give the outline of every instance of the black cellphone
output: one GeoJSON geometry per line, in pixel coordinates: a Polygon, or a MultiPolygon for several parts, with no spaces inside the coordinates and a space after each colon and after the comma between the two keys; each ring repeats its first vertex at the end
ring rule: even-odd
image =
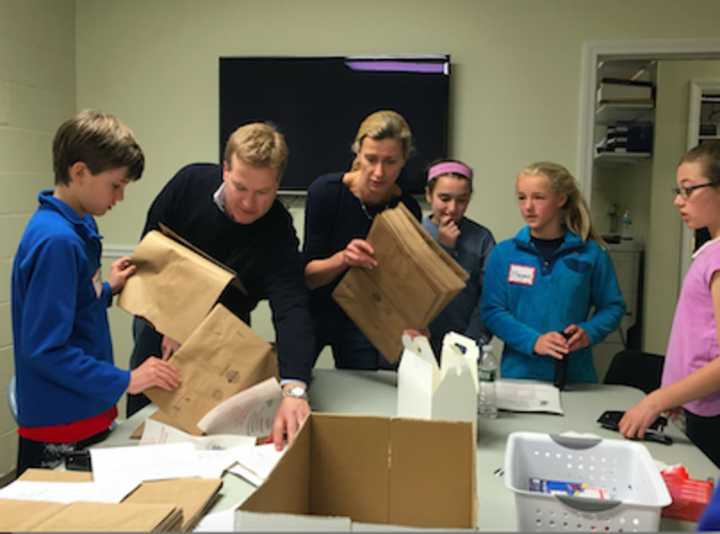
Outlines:
{"type": "MultiPolygon", "coordinates": [[[[564,390],[567,382],[567,370],[569,354],[567,354],[561,359],[556,359],[555,363],[554,386],[560,390],[564,390]]],[[[566,340],[573,336],[571,334],[565,333],[563,330],[559,332],[566,340]]]]}
{"type": "Polygon", "coordinates": [[[92,471],[90,451],[86,450],[74,451],[65,454],[65,466],[67,470],[80,471],[92,471]]]}
{"type": "MultiPolygon", "coordinates": [[[[653,441],[667,445],[671,445],[673,442],[671,437],[664,434],[663,431],[668,422],[666,417],[660,416],[649,426],[645,433],[644,438],[647,441],[653,441]]],[[[616,431],[619,431],[619,423],[626,412],[620,411],[609,410],[604,412],[596,421],[604,428],[616,431]]]]}

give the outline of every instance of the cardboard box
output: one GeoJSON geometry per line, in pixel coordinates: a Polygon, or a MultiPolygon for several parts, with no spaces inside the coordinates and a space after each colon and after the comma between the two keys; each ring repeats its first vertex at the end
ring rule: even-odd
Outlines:
{"type": "Polygon", "coordinates": [[[439,366],[427,338],[419,336],[411,340],[409,336],[403,336],[404,350],[398,373],[398,393],[397,416],[402,417],[412,417],[437,420],[457,420],[475,423],[477,418],[477,397],[478,387],[477,364],[480,350],[474,340],[452,332],[444,337],[441,361],[443,365],[439,366]]]}
{"type": "Polygon", "coordinates": [[[444,528],[474,528],[476,524],[476,510],[475,437],[472,424],[464,422],[447,422],[377,417],[313,413],[305,423],[293,443],[263,485],[242,504],[236,514],[236,526],[258,530],[266,529],[287,530],[301,523],[310,530],[341,529],[352,523],[365,523],[444,528]]]}

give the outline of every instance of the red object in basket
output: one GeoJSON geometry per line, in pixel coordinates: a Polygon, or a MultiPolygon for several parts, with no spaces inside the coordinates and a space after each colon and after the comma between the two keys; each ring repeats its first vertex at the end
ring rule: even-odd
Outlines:
{"type": "Polygon", "coordinates": [[[706,506],[711,501],[714,485],[712,480],[698,480],[690,478],[686,468],[681,465],[665,468],[661,473],[672,499],[672,503],[662,510],[662,517],[691,521],[698,521],[706,506]]]}

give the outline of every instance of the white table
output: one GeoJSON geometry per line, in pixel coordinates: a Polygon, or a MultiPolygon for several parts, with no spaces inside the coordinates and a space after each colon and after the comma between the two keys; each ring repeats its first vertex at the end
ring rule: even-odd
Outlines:
{"type": "MultiPolygon", "coordinates": [[[[593,433],[603,438],[620,439],[620,434],[602,428],[595,421],[604,410],[626,410],[643,397],[643,391],[623,386],[595,385],[573,385],[561,394],[565,416],[556,415],[501,412],[496,420],[480,418],[478,422],[477,464],[478,524],[479,530],[516,530],[516,513],[513,493],[505,487],[503,478],[494,474],[504,463],[505,445],[508,434],[515,431],[527,431],[553,433],[572,431],[583,433],[593,433]]],[[[311,390],[311,402],[314,411],[390,416],[394,416],[396,409],[396,374],[391,372],[316,370],[311,390]]],[[[683,463],[694,478],[716,477],[719,470],[679,430],[669,425],[666,431],[674,440],[672,447],[644,441],[652,457],[667,464],[683,463]]],[[[234,475],[226,475],[224,479],[223,496],[213,511],[223,510],[240,502],[252,493],[254,488],[234,475]]],[[[102,445],[115,446],[130,443],[129,436],[137,426],[152,410],[148,407],[120,425],[102,445]]],[[[695,524],[663,519],[661,525],[662,530],[695,530],[695,524]]]]}

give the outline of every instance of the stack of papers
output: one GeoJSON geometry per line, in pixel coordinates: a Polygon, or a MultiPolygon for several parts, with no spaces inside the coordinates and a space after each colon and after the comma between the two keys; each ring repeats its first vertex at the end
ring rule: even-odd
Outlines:
{"type": "Polygon", "coordinates": [[[560,391],[552,385],[548,383],[525,380],[497,380],[496,385],[496,400],[498,409],[510,411],[525,412],[543,412],[564,415],[560,400],[560,391]]]}

